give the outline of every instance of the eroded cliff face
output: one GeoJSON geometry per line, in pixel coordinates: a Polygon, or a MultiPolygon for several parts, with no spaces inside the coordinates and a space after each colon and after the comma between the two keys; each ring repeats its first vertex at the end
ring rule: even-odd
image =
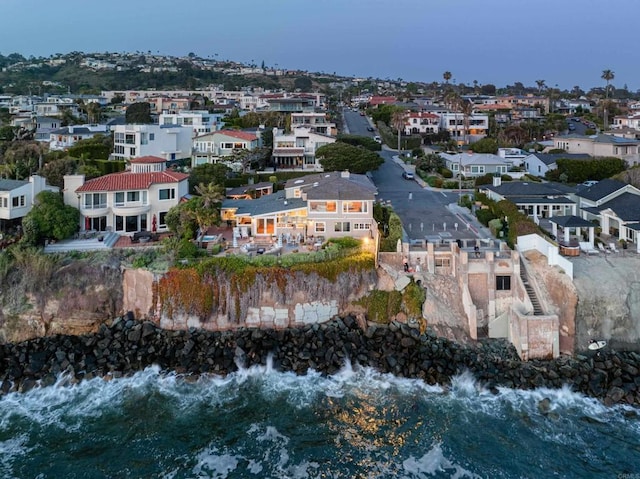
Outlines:
{"type": "MultiPolygon", "coordinates": [[[[186,327],[195,327],[211,330],[235,329],[242,327],[286,327],[327,321],[333,317],[354,311],[353,303],[375,288],[378,280],[375,269],[370,268],[340,273],[333,281],[314,273],[290,272],[283,269],[275,268],[262,274],[252,274],[250,278],[222,273],[202,278],[186,270],[171,272],[159,280],[157,286],[149,283],[150,278],[137,277],[129,282],[129,272],[124,273],[128,284],[135,284],[142,289],[142,283],[147,282],[146,291],[158,290],[157,297],[149,313],[161,327],[171,329],[182,329],[186,327]],[[197,291],[193,290],[195,282],[199,282],[197,291]]],[[[125,295],[125,309],[143,313],[147,308],[148,304],[133,303],[130,295],[125,295]]]]}
{"type": "Polygon", "coordinates": [[[110,320],[121,313],[123,292],[121,271],[119,262],[108,262],[97,264],[87,260],[78,260],[56,266],[43,284],[34,283],[34,279],[27,276],[31,273],[18,271],[8,275],[6,283],[0,292],[0,339],[9,342],[17,342],[36,337],[59,334],[84,334],[97,331],[100,324],[110,320]]]}
{"type": "Polygon", "coordinates": [[[582,258],[574,267],[574,280],[580,299],[577,305],[577,349],[586,349],[590,339],[605,340],[615,349],[640,351],[640,258],[632,253],[620,253],[582,258]]]}

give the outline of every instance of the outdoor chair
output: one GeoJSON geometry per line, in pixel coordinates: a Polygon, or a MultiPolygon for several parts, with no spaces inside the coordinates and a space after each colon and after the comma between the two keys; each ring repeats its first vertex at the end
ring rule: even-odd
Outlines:
{"type": "Polygon", "coordinates": [[[598,247],[600,251],[611,254],[611,250],[608,249],[604,247],[605,246],[601,243],[598,243],[598,247]]]}
{"type": "Polygon", "coordinates": [[[615,243],[611,242],[613,243],[609,243],[609,247],[611,250],[612,251],[616,253],[619,253],[619,251],[616,246],[615,243]]]}

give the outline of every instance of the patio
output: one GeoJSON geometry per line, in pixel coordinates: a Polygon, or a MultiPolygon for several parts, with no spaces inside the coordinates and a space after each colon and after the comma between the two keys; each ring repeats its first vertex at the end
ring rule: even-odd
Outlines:
{"type": "Polygon", "coordinates": [[[202,237],[203,247],[208,249],[210,242],[222,244],[222,251],[226,254],[236,254],[252,256],[262,254],[286,254],[318,251],[324,242],[324,237],[320,236],[307,236],[306,240],[300,235],[283,235],[279,238],[272,237],[253,237],[248,234],[242,234],[238,235],[236,230],[236,237],[234,241],[234,226],[215,226],[207,229],[206,233],[202,237]],[[210,241],[206,241],[209,237],[210,241]]]}

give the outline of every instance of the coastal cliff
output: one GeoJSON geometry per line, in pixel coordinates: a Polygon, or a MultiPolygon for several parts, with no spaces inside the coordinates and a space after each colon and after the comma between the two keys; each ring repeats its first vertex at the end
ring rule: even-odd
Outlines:
{"type": "Polygon", "coordinates": [[[62,259],[53,257],[28,255],[17,257],[15,266],[5,273],[0,294],[0,340],[7,342],[18,342],[37,337],[59,334],[79,335],[95,332],[102,323],[122,314],[123,296],[121,265],[120,259],[113,256],[96,261],[90,258],[80,259],[62,259]]]}

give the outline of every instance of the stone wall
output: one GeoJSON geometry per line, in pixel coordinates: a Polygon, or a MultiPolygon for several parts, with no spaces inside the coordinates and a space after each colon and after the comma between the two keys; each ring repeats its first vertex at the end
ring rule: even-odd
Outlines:
{"type": "Polygon", "coordinates": [[[285,329],[240,329],[232,331],[212,332],[194,329],[175,331],[166,331],[149,322],[140,323],[126,318],[116,318],[111,325],[101,325],[97,333],[83,336],[52,336],[15,344],[0,345],[0,394],[54,384],[64,372],[68,382],[101,377],[117,377],[131,374],[148,366],[157,365],[163,370],[193,375],[206,374],[226,375],[243,367],[271,364],[275,370],[306,374],[310,368],[323,374],[335,374],[348,363],[355,367],[370,367],[396,376],[420,379],[429,384],[446,384],[461,371],[469,370],[482,385],[492,392],[498,386],[529,389],[544,387],[560,388],[568,384],[575,391],[601,399],[606,404],[640,404],[640,386],[637,380],[640,367],[640,355],[633,353],[617,353],[606,351],[597,356],[572,358],[563,357],[548,361],[521,361],[512,346],[501,340],[488,340],[465,346],[420,331],[405,324],[376,325],[371,324],[360,327],[353,317],[344,317],[322,325],[317,324],[285,329]]]}

